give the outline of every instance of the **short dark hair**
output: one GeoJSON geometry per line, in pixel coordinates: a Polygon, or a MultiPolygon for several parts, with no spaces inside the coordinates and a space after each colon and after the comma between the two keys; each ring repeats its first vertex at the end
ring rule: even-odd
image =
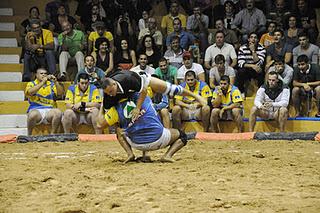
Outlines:
{"type": "Polygon", "coordinates": [[[305,37],[309,38],[309,37],[307,32],[303,30],[304,31],[302,31],[298,34],[298,38],[301,37],[305,37]]]}
{"type": "Polygon", "coordinates": [[[230,77],[227,75],[222,75],[220,79],[220,81],[226,81],[229,85],[230,83],[230,77]]]}
{"type": "Polygon", "coordinates": [[[224,55],[220,54],[219,54],[217,55],[216,55],[214,59],[215,63],[216,64],[217,64],[222,61],[224,62],[222,63],[225,63],[225,59],[224,55]]]}
{"type": "Polygon", "coordinates": [[[108,86],[113,85],[111,84],[115,81],[111,78],[106,78],[102,81],[101,88],[104,89],[108,87],[108,86]]]}
{"type": "Polygon", "coordinates": [[[304,54],[299,56],[298,55],[297,62],[303,62],[308,63],[309,61],[309,59],[307,55],[304,54]]]}
{"type": "Polygon", "coordinates": [[[225,38],[225,33],[221,30],[219,30],[215,32],[215,37],[218,33],[222,33],[225,38]]]}
{"type": "Polygon", "coordinates": [[[280,32],[283,37],[284,35],[284,31],[280,28],[276,28],[274,32],[275,33],[276,32],[280,32]]]}
{"type": "Polygon", "coordinates": [[[280,62],[285,63],[285,58],[284,57],[280,55],[276,55],[274,58],[274,64],[276,62],[280,62]]]}
{"type": "Polygon", "coordinates": [[[278,78],[278,73],[275,71],[271,71],[267,74],[270,75],[277,75],[278,78]]]}
{"type": "Polygon", "coordinates": [[[77,80],[78,80],[79,83],[80,81],[80,79],[87,80],[89,80],[89,75],[86,73],[80,73],[78,76],[77,80]]]}
{"type": "Polygon", "coordinates": [[[180,37],[178,36],[173,36],[174,37],[171,37],[170,42],[171,44],[174,40],[178,40],[180,43],[180,37]]]}
{"type": "Polygon", "coordinates": [[[165,57],[161,57],[163,58],[160,58],[159,63],[160,65],[160,62],[168,62],[166,58],[165,57]]]}
{"type": "Polygon", "coordinates": [[[253,35],[253,34],[258,36],[258,33],[254,31],[253,31],[249,33],[248,38],[252,35],[253,35]]]}
{"type": "Polygon", "coordinates": [[[194,76],[194,78],[197,78],[195,71],[191,70],[188,70],[185,74],[185,78],[189,76],[194,76]]]}

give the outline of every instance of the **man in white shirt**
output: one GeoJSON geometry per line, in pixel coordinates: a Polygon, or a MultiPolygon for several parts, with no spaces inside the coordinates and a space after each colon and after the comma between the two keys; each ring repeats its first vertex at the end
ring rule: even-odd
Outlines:
{"type": "Polygon", "coordinates": [[[178,81],[179,84],[183,82],[185,77],[185,73],[190,70],[194,71],[196,73],[197,79],[202,81],[205,82],[205,72],[203,68],[200,64],[196,63],[193,63],[191,53],[187,51],[186,50],[183,54],[183,63],[184,65],[178,69],[177,77],[178,81]]]}
{"type": "Polygon", "coordinates": [[[147,59],[147,55],[145,53],[141,53],[139,56],[138,63],[140,64],[138,65],[137,66],[130,69],[130,71],[133,71],[137,73],[142,72],[144,72],[150,74],[150,75],[155,74],[155,69],[150,66],[147,65],[148,61],[147,59]]]}

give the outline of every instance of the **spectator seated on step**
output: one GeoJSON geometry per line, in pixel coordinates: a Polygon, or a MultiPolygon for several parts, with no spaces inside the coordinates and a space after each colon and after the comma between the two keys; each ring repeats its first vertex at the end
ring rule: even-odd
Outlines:
{"type": "Polygon", "coordinates": [[[166,50],[164,56],[168,61],[170,65],[175,66],[178,70],[183,64],[183,60],[182,56],[184,51],[180,46],[180,40],[179,36],[175,36],[171,38],[170,45],[170,49],[166,50]]]}
{"type": "Polygon", "coordinates": [[[45,7],[46,20],[49,22],[51,22],[58,14],[58,10],[61,5],[63,5],[66,12],[67,13],[69,13],[69,7],[68,3],[64,0],[55,0],[48,2],[45,7]]]}
{"type": "Polygon", "coordinates": [[[146,73],[150,75],[155,74],[155,69],[152,67],[148,65],[148,61],[147,56],[145,53],[141,53],[140,55],[139,53],[139,57],[138,61],[139,65],[137,65],[137,66],[130,69],[130,71],[137,72],[135,73],[139,73],[141,72],[146,73]]]}
{"type": "MultiPolygon", "coordinates": [[[[78,73],[81,69],[85,68],[84,67],[84,55],[82,51],[83,51],[86,45],[86,40],[83,32],[78,30],[73,29],[72,25],[68,22],[67,21],[62,23],[62,26],[63,32],[59,34],[58,38],[59,42],[60,50],[59,61],[60,75],[60,79],[64,81],[66,80],[68,62],[72,61],[76,61],[78,73]]],[[[74,79],[69,79],[72,80],[74,79]]]]}
{"type": "Polygon", "coordinates": [[[181,84],[185,79],[185,75],[187,71],[192,70],[196,73],[196,77],[197,79],[202,81],[205,82],[205,72],[203,68],[200,64],[196,63],[193,62],[192,55],[189,51],[185,51],[183,54],[183,66],[182,66],[178,69],[177,74],[178,83],[181,84]]]}
{"type": "Polygon", "coordinates": [[[41,28],[40,20],[34,19],[30,21],[31,30],[27,34],[25,39],[26,41],[26,51],[24,55],[24,66],[23,81],[26,82],[30,81],[32,77],[32,73],[36,72],[37,68],[43,67],[47,67],[50,75],[55,74],[56,70],[56,62],[54,52],[54,42],[52,32],[48,30],[41,28]]]}
{"type": "Polygon", "coordinates": [[[163,42],[163,36],[161,32],[157,29],[156,20],[155,18],[151,17],[148,20],[147,24],[147,28],[140,30],[138,38],[140,44],[142,42],[142,38],[146,35],[151,35],[153,38],[159,50],[163,49],[162,48],[163,42]]]}
{"type": "Polygon", "coordinates": [[[113,58],[113,54],[111,51],[109,41],[108,39],[104,37],[101,37],[97,39],[95,43],[95,46],[97,50],[96,52],[92,52],[92,56],[93,56],[96,62],[96,67],[100,68],[101,69],[105,72],[105,75],[109,75],[112,74],[114,65],[113,58]]]}
{"type": "Polygon", "coordinates": [[[293,82],[292,99],[294,107],[296,112],[296,116],[302,116],[305,114],[301,112],[301,100],[306,101],[307,108],[308,114],[311,110],[312,102],[312,97],[315,97],[318,109],[316,117],[320,117],[320,70],[319,65],[310,63],[310,60],[307,55],[300,55],[297,59],[298,66],[294,67],[293,82]]]}
{"type": "Polygon", "coordinates": [[[159,67],[155,69],[155,76],[156,74],[158,78],[164,81],[170,82],[172,84],[178,84],[177,77],[177,68],[169,64],[166,58],[165,59],[164,57],[159,60],[159,67]]]}
{"type": "MultiPolygon", "coordinates": [[[[205,132],[207,132],[209,127],[210,111],[210,107],[207,105],[203,106],[193,98],[189,96],[183,96],[175,95],[175,105],[172,110],[173,128],[181,128],[182,121],[201,121],[205,132]]],[[[210,88],[204,81],[198,80],[195,71],[190,70],[185,73],[185,82],[179,85],[187,90],[202,97],[206,100],[212,96],[210,88]]]]}
{"type": "Polygon", "coordinates": [[[61,122],[62,113],[60,109],[57,108],[56,99],[57,95],[63,95],[63,87],[56,81],[56,77],[52,75],[48,75],[47,69],[39,68],[36,72],[36,79],[28,83],[25,92],[25,94],[28,99],[30,105],[29,106],[27,113],[28,118],[27,119],[28,135],[31,135],[34,127],[38,125],[47,124],[51,124],[51,129],[50,133],[57,133],[61,122]]]}
{"type": "Polygon", "coordinates": [[[284,58],[279,56],[280,57],[276,57],[274,60],[273,66],[270,67],[266,74],[266,78],[267,80],[268,73],[272,71],[274,71],[278,73],[278,77],[280,81],[281,80],[285,86],[287,86],[291,87],[292,85],[293,72],[293,68],[287,64],[285,64],[285,60],[284,58]]]}
{"type": "Polygon", "coordinates": [[[243,105],[242,107],[243,100],[240,92],[238,88],[230,83],[230,77],[226,75],[222,75],[218,86],[216,86],[213,92],[212,99],[212,106],[213,108],[211,112],[210,123],[211,121],[211,128],[213,132],[222,132],[218,125],[220,120],[232,120],[236,122],[239,133],[243,131],[243,105]]]}
{"type": "Polygon", "coordinates": [[[77,21],[71,16],[66,12],[66,9],[64,4],[60,4],[57,11],[57,15],[51,18],[50,25],[49,23],[49,28],[54,34],[56,36],[64,31],[62,27],[62,25],[64,22],[68,22],[74,27],[72,28],[77,28],[76,23],[77,25],[77,21]]]}
{"type": "Polygon", "coordinates": [[[290,98],[290,89],[282,83],[283,82],[279,79],[279,75],[276,71],[272,71],[268,73],[267,83],[260,87],[257,92],[254,102],[254,106],[252,108],[250,112],[249,121],[249,131],[253,133],[256,122],[256,118],[258,117],[269,120],[270,119],[277,121],[280,132],[285,132],[285,126],[288,116],[288,106],[290,98]]]}
{"type": "Polygon", "coordinates": [[[82,73],[78,75],[78,80],[77,84],[71,85],[68,89],[65,100],[66,106],[66,110],[63,116],[62,123],[65,133],[70,133],[76,129],[75,127],[81,124],[85,124],[93,126],[96,134],[100,134],[102,133],[101,129],[97,127],[97,118],[101,101],[102,101],[98,88],[91,84],[89,80],[90,76],[86,73],[82,73]]]}

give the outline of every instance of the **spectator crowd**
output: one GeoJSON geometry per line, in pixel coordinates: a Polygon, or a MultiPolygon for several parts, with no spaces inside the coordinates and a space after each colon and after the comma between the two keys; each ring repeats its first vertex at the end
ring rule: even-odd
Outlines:
{"type": "Polygon", "coordinates": [[[226,0],[214,1],[206,0],[174,1],[165,1],[168,11],[158,22],[152,7],[160,2],[151,0],[98,0],[78,1],[78,6],[75,14],[70,14],[69,1],[55,0],[45,6],[45,19],[41,19],[40,12],[36,6],[29,9],[29,17],[22,22],[20,29],[23,62],[24,66],[23,81],[28,82],[26,93],[30,103],[28,111],[28,130],[31,135],[34,125],[50,123],[52,133],[57,132],[61,123],[65,133],[70,133],[74,126],[81,124],[91,124],[97,134],[101,133],[96,120],[102,101],[103,94],[102,83],[106,77],[111,77],[122,71],[148,74],[181,87],[203,97],[209,104],[204,106],[191,96],[168,96],[149,93],[165,127],[180,128],[184,121],[201,121],[204,131],[221,132],[219,125],[220,120],[233,120],[237,125],[238,132],[243,132],[243,103],[249,94],[248,88],[253,78],[257,84],[254,105],[250,110],[249,123],[249,130],[254,131],[257,117],[278,121],[280,131],[285,131],[286,121],[289,115],[289,103],[294,106],[295,112],[294,117],[303,116],[311,116],[320,117],[320,52],[317,39],[319,34],[316,22],[317,18],[314,6],[319,6],[317,1],[299,0],[267,0],[263,1],[245,0],[226,0]],[[56,106],[56,97],[60,95],[64,96],[67,110],[62,113],[56,106]],[[64,93],[60,82],[71,81],[75,83],[64,93]],[[309,115],[314,99],[317,107],[317,113],[309,115]],[[181,12],[182,7],[187,14],[181,12]]]}

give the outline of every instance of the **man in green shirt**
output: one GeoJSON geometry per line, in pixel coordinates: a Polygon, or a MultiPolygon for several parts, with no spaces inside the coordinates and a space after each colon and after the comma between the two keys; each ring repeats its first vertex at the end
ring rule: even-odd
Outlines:
{"type": "Polygon", "coordinates": [[[169,82],[173,84],[178,84],[177,77],[177,68],[169,64],[166,58],[165,59],[164,57],[159,60],[159,66],[160,67],[156,68],[155,73],[161,80],[169,82]]]}
{"type": "MultiPolygon", "coordinates": [[[[67,67],[69,60],[69,59],[77,61],[76,62],[78,70],[79,73],[80,69],[84,68],[84,55],[82,51],[85,47],[86,42],[85,37],[83,32],[78,30],[73,29],[72,25],[68,22],[67,21],[62,23],[62,27],[63,31],[58,37],[59,44],[60,48],[59,65],[60,71],[60,78],[61,82],[66,80],[67,67]]],[[[74,79],[69,79],[72,80],[74,79]]]]}

